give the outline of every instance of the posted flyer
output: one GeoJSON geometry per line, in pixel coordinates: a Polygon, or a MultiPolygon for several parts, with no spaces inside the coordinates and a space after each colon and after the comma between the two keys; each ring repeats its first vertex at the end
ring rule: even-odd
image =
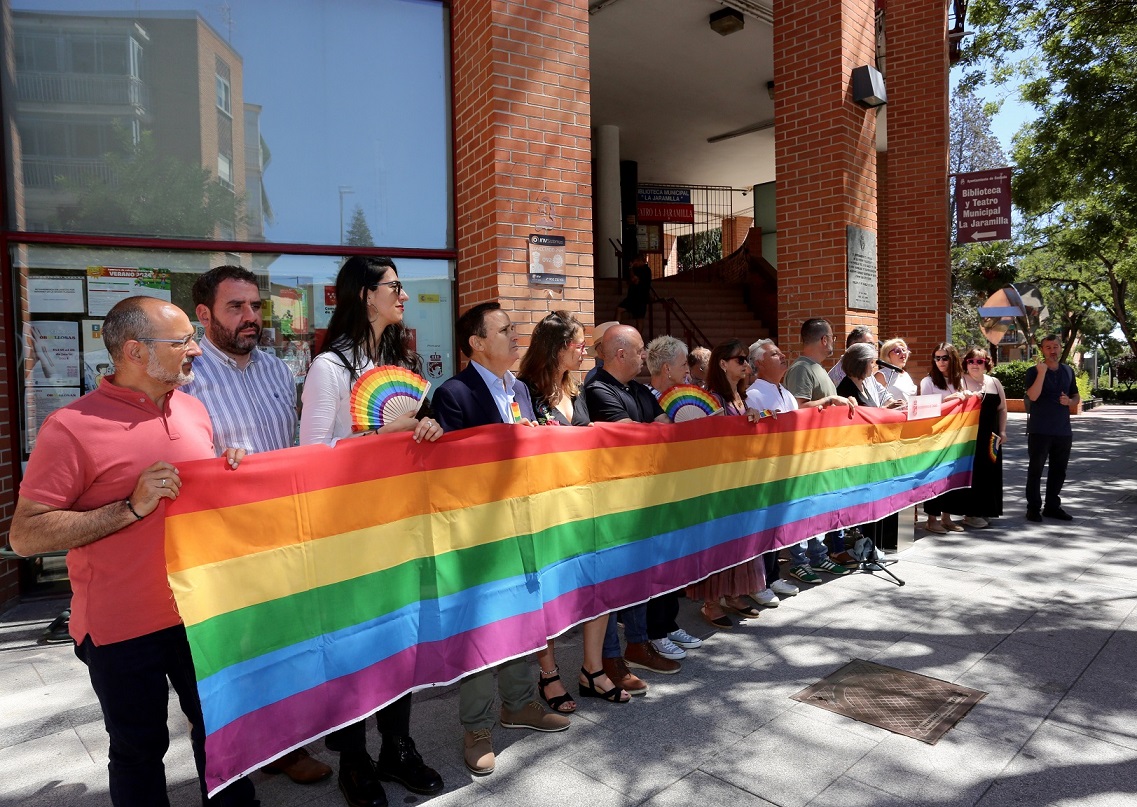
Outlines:
{"type": "Polygon", "coordinates": [[[137,295],[147,295],[171,302],[171,277],[169,272],[161,269],[92,266],[87,268],[87,286],[88,308],[87,313],[91,316],[106,316],[116,303],[125,298],[137,295]]]}

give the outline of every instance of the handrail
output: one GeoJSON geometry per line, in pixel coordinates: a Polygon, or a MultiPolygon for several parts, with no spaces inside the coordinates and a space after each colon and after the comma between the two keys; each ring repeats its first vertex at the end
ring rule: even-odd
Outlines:
{"type": "Polygon", "coordinates": [[[675,297],[661,297],[653,287],[650,291],[648,310],[648,334],[655,335],[654,319],[655,303],[661,303],[664,309],[666,334],[672,335],[671,317],[673,313],[679,325],[684,329],[683,338],[689,349],[699,346],[711,347],[709,340],[675,297]],[[693,344],[697,336],[698,344],[693,344]]]}

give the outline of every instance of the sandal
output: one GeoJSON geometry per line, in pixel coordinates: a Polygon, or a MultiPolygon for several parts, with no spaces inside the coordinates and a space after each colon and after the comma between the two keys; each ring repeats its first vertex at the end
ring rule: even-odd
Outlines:
{"type": "Polygon", "coordinates": [[[762,614],[757,608],[744,602],[741,598],[726,597],[724,604],[724,608],[736,612],[742,619],[756,619],[762,614]],[[735,602],[742,603],[736,606],[735,602]]]}
{"type": "Polygon", "coordinates": [[[732,629],[735,627],[734,622],[729,617],[724,614],[720,616],[713,618],[707,613],[706,605],[700,607],[700,613],[705,620],[714,627],[721,629],[732,629]]]}
{"type": "Polygon", "coordinates": [[[611,689],[604,691],[598,689],[595,685],[595,679],[605,673],[603,669],[590,674],[583,666],[580,671],[581,675],[588,679],[588,684],[578,682],[579,693],[583,697],[594,697],[616,703],[628,703],[632,697],[621,686],[615,686],[611,689]]]}
{"type": "Polygon", "coordinates": [[[556,666],[554,670],[548,673],[541,669],[538,681],[538,687],[542,698],[552,711],[561,714],[573,714],[576,710],[577,706],[572,697],[567,693],[549,698],[546,694],[546,687],[561,680],[556,666]]]}

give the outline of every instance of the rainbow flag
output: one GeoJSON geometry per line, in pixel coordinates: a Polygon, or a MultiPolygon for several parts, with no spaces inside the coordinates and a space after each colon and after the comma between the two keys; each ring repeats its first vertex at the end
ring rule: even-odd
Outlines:
{"type": "Polygon", "coordinates": [[[968,402],[935,419],[907,422],[903,415],[879,409],[809,409],[751,423],[742,417],[709,418],[676,425],[607,425],[570,429],[489,426],[450,434],[435,443],[416,444],[407,433],[372,437],[251,456],[234,472],[215,459],[182,467],[183,490],[166,514],[168,576],[192,646],[207,735],[207,781],[211,792],[292,748],[372,713],[409,691],[446,682],[542,648],[547,639],[586,619],[683,586],[763,553],[841,527],[873,521],[970,481],[978,418],[977,402],[968,402]]]}

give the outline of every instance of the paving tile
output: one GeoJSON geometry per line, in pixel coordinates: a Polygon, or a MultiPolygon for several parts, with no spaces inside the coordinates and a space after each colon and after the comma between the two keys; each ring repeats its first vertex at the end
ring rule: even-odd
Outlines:
{"type": "Polygon", "coordinates": [[[699,771],[695,771],[641,804],[641,807],[689,807],[696,804],[725,805],[732,807],[774,807],[779,802],[766,800],[740,789],[722,780],[699,771]]]}
{"type": "Polygon", "coordinates": [[[1052,694],[1061,694],[1067,690],[1092,660],[1092,652],[1056,652],[1050,648],[1042,647],[1009,637],[957,679],[957,683],[984,690],[994,686],[1021,686],[1052,694]]]}
{"type": "Polygon", "coordinates": [[[788,712],[776,718],[738,744],[748,752],[744,755],[731,756],[720,754],[710,758],[699,767],[702,771],[756,795],[774,798],[781,807],[795,807],[809,803],[845,772],[846,768],[873,748],[877,743],[854,732],[833,726],[796,712],[788,712]]]}
{"type": "Polygon", "coordinates": [[[911,800],[901,798],[847,776],[842,776],[836,780],[809,803],[809,807],[914,807],[911,800]]]}
{"type": "Polygon", "coordinates": [[[1020,746],[949,730],[934,746],[903,736],[891,735],[852,765],[845,775],[914,803],[931,803],[946,793],[951,793],[954,804],[972,804],[986,791],[990,784],[1018,752],[1020,746]]]}
{"type": "Polygon", "coordinates": [[[1130,807],[1134,804],[1134,783],[1137,779],[1137,751],[1087,737],[1050,724],[1039,729],[1029,742],[1002,772],[990,788],[976,804],[980,807],[1000,807],[1004,805],[1061,805],[1065,807],[1130,807]]]}
{"type": "Polygon", "coordinates": [[[1133,715],[1133,704],[1137,702],[1137,684],[1132,675],[1132,655],[1128,670],[1123,675],[1101,674],[1092,665],[1065,695],[1048,717],[1048,722],[1069,730],[1132,749],[1137,751],[1137,724],[1133,715]]]}
{"type": "Polygon", "coordinates": [[[967,713],[965,717],[952,728],[950,733],[959,732],[984,737],[1006,743],[1022,746],[1048,717],[1062,697],[1062,693],[1048,693],[1017,686],[998,685],[985,688],[987,695],[967,713]]]}
{"type": "MultiPolygon", "coordinates": [[[[479,783],[493,788],[487,797],[475,802],[486,807],[505,807],[509,805],[539,805],[543,807],[624,807],[637,802],[604,784],[563,763],[550,763],[538,757],[532,757],[528,765],[508,771],[496,771],[479,783]]],[[[455,805],[467,802],[453,801],[455,805]]],[[[433,798],[428,804],[434,805],[433,798]]]]}

